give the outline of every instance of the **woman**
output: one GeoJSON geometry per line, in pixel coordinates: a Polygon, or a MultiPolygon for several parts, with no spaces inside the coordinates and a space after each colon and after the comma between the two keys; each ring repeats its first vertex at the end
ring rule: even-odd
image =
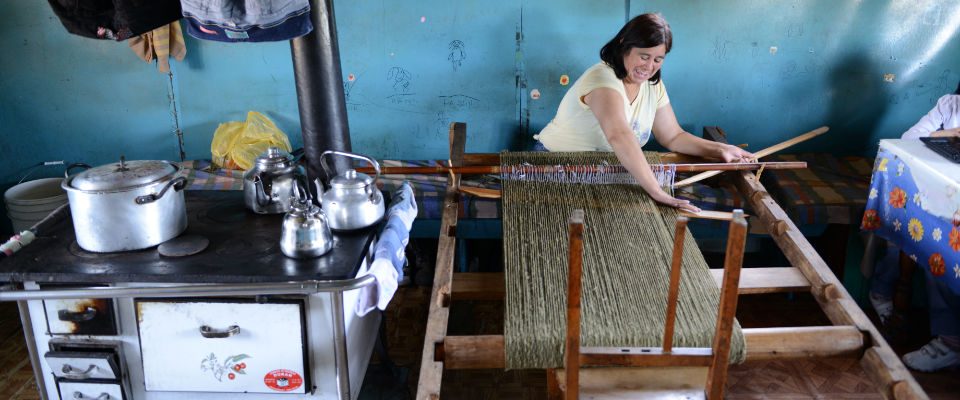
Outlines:
{"type": "MultiPolygon", "coordinates": [[[[903,360],[908,367],[915,370],[929,372],[960,366],[960,295],[951,291],[944,283],[933,277],[929,270],[925,270],[925,278],[929,316],[929,328],[933,339],[919,349],[904,355],[903,360]]],[[[888,244],[883,257],[877,262],[868,297],[881,322],[885,326],[893,322],[895,312],[892,297],[900,271],[899,267],[900,249],[892,244],[888,244]]],[[[906,132],[902,135],[902,139],[917,139],[930,136],[947,136],[960,137],[960,82],[955,93],[942,96],[935,107],[906,132]]]]}
{"type": "Polygon", "coordinates": [[[938,137],[951,136],[960,137],[960,83],[957,88],[954,94],[948,94],[941,97],[938,101],[936,106],[923,117],[912,127],[902,135],[902,139],[916,139],[927,136],[938,137]]]}
{"type": "Polygon", "coordinates": [[[628,22],[611,41],[604,45],[600,52],[601,62],[591,67],[575,82],[562,99],[556,117],[536,136],[538,149],[553,151],[612,151],[642,187],[655,201],[693,213],[701,211],[687,200],[674,198],[661,189],[642,151],[642,147],[648,140],[651,132],[664,147],[675,152],[722,159],[727,162],[745,162],[754,155],[735,146],[704,140],[684,131],[678,124],[662,81],[660,68],[672,45],[672,35],[668,23],[658,14],[641,14],[628,22]]]}

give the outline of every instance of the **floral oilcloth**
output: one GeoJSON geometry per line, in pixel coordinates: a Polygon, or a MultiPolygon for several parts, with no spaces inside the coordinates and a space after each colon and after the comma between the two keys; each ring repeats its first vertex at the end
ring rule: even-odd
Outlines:
{"type": "MultiPolygon", "coordinates": [[[[936,160],[925,155],[915,156],[903,153],[903,148],[895,145],[886,145],[882,142],[874,165],[872,179],[865,212],[862,219],[861,228],[894,243],[921,266],[943,281],[955,292],[960,293],[960,209],[953,210],[960,201],[956,175],[952,181],[948,179],[931,179],[928,172],[940,170],[919,160],[936,160]]],[[[915,147],[914,143],[902,147],[915,147]]]]}

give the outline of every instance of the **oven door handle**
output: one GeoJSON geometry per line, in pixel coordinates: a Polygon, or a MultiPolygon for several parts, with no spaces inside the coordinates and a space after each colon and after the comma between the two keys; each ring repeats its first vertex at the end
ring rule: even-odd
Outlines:
{"type": "Polygon", "coordinates": [[[199,329],[201,335],[206,338],[225,338],[237,335],[240,331],[240,327],[237,325],[232,325],[226,329],[221,330],[215,329],[211,327],[206,325],[201,325],[199,329]]]}
{"type": "Polygon", "coordinates": [[[62,309],[58,310],[58,319],[62,321],[73,322],[82,322],[92,320],[96,316],[97,310],[96,308],[87,306],[84,311],[78,312],[73,312],[66,309],[62,309]]]}

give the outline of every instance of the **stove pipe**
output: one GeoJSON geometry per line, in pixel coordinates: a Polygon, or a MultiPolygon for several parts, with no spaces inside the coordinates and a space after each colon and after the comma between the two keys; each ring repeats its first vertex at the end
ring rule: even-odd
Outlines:
{"type": "MultiPolygon", "coordinates": [[[[333,5],[333,0],[311,0],[311,19],[314,29],[308,34],[290,41],[294,71],[305,159],[310,182],[320,181],[326,184],[329,180],[320,164],[320,155],[327,150],[351,151],[351,146],[343,86],[337,35],[333,5]]],[[[342,171],[350,167],[345,157],[332,157],[329,166],[334,167],[334,171],[342,171]]]]}

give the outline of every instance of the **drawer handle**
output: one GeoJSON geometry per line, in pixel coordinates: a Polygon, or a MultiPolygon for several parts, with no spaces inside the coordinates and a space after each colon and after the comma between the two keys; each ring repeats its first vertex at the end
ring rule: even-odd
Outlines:
{"type": "Polygon", "coordinates": [[[73,322],[80,322],[92,320],[96,316],[97,310],[96,308],[87,306],[84,311],[78,312],[74,312],[64,309],[58,310],[58,319],[62,321],[73,322]]]}
{"type": "Polygon", "coordinates": [[[217,330],[206,325],[202,325],[199,329],[202,336],[206,338],[224,338],[233,336],[239,334],[240,330],[239,325],[232,325],[224,330],[217,330]]]}
{"type": "Polygon", "coordinates": [[[72,379],[88,379],[92,373],[96,369],[96,365],[91,364],[87,369],[82,371],[77,368],[72,366],[69,364],[64,364],[61,370],[66,377],[72,379]]]}
{"type": "Polygon", "coordinates": [[[113,398],[107,393],[102,393],[98,396],[94,398],[95,397],[89,397],[78,391],[73,392],[73,398],[79,400],[83,400],[87,399],[92,400],[110,400],[113,398]]]}

